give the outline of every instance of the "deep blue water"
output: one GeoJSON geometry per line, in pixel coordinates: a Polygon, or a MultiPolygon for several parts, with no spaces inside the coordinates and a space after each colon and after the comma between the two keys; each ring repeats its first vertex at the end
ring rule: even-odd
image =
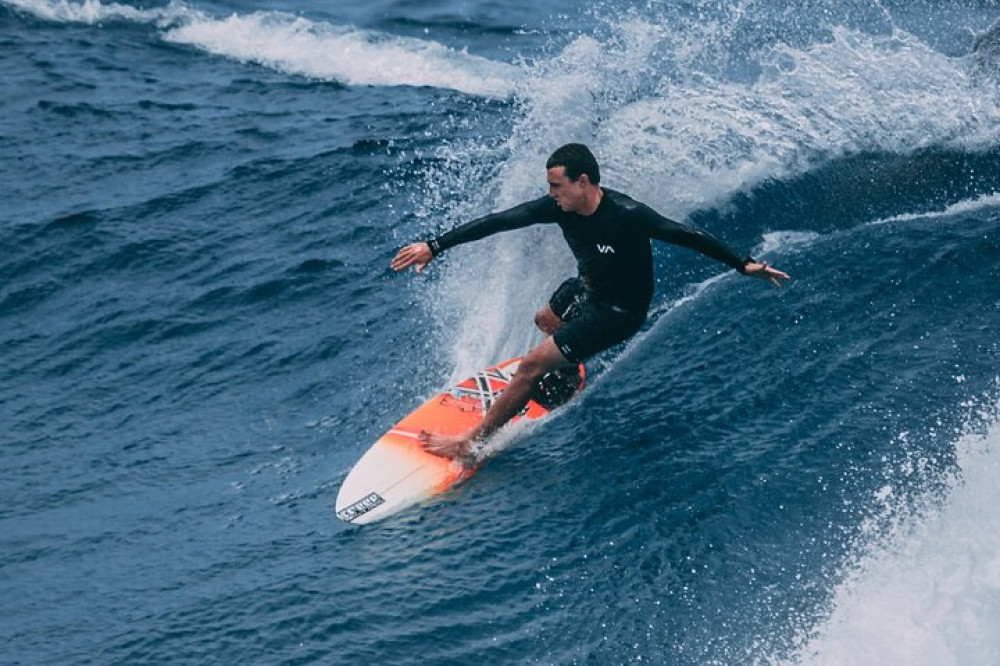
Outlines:
{"type": "Polygon", "coordinates": [[[672,3],[384,0],[331,3],[288,0],[125,5],[94,1],[0,0],[0,422],[0,609],[0,663],[677,664],[1000,664],[1000,144],[1000,11],[997,2],[707,1],[672,3]],[[474,479],[440,500],[364,529],[337,522],[332,502],[350,467],[380,434],[437,388],[539,342],[530,315],[574,268],[557,231],[535,228],[456,248],[421,275],[393,275],[387,266],[398,246],[544,192],[544,158],[569,139],[589,142],[604,165],[604,181],[674,217],[686,217],[793,274],[780,292],[684,250],[657,246],[658,287],[649,324],[632,342],[590,362],[590,388],[548,421],[502,435],[500,450],[474,479]]]}

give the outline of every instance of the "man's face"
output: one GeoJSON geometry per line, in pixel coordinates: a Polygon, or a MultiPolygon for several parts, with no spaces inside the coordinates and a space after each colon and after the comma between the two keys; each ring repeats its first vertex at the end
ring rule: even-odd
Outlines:
{"type": "Polygon", "coordinates": [[[589,178],[586,174],[582,174],[575,183],[566,176],[566,170],[564,166],[557,166],[547,169],[547,179],[549,187],[548,196],[552,197],[564,212],[578,212],[585,202],[587,185],[589,184],[589,178]]]}

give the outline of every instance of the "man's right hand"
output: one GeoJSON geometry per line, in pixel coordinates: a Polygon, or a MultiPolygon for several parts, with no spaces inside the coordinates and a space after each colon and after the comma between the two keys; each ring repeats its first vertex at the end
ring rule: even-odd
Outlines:
{"type": "Polygon", "coordinates": [[[781,288],[781,281],[786,281],[790,280],[790,276],[786,273],[769,266],[766,262],[762,263],[754,262],[747,262],[744,266],[743,273],[748,276],[766,280],[776,287],[781,288]]]}
{"type": "Polygon", "coordinates": [[[422,242],[420,243],[414,243],[406,246],[399,251],[391,263],[391,268],[396,271],[401,271],[413,265],[418,273],[433,259],[433,254],[428,244],[422,242]]]}

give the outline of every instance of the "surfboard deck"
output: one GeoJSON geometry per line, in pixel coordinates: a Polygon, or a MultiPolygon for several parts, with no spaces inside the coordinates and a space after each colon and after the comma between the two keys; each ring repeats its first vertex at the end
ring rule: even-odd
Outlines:
{"type": "MultiPolygon", "coordinates": [[[[335,505],[336,515],[343,521],[355,524],[366,524],[388,517],[424,500],[444,492],[471,477],[482,463],[471,466],[432,454],[423,449],[419,436],[422,431],[448,435],[461,434],[479,423],[493,402],[506,388],[521,362],[521,356],[500,363],[458,383],[448,390],[434,396],[399,422],[374,443],[352,468],[339,490],[335,505]]],[[[586,368],[581,364],[577,373],[548,374],[519,415],[512,420],[541,418],[583,389],[586,368]]]]}

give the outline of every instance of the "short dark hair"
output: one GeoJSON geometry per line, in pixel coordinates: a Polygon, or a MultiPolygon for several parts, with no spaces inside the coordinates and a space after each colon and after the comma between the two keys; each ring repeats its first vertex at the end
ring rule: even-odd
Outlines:
{"type": "Polygon", "coordinates": [[[586,173],[591,183],[597,185],[600,181],[600,170],[596,158],[586,145],[579,143],[570,143],[557,148],[549,158],[546,164],[546,169],[562,166],[565,168],[566,175],[570,181],[576,182],[582,174],[586,173]]]}

